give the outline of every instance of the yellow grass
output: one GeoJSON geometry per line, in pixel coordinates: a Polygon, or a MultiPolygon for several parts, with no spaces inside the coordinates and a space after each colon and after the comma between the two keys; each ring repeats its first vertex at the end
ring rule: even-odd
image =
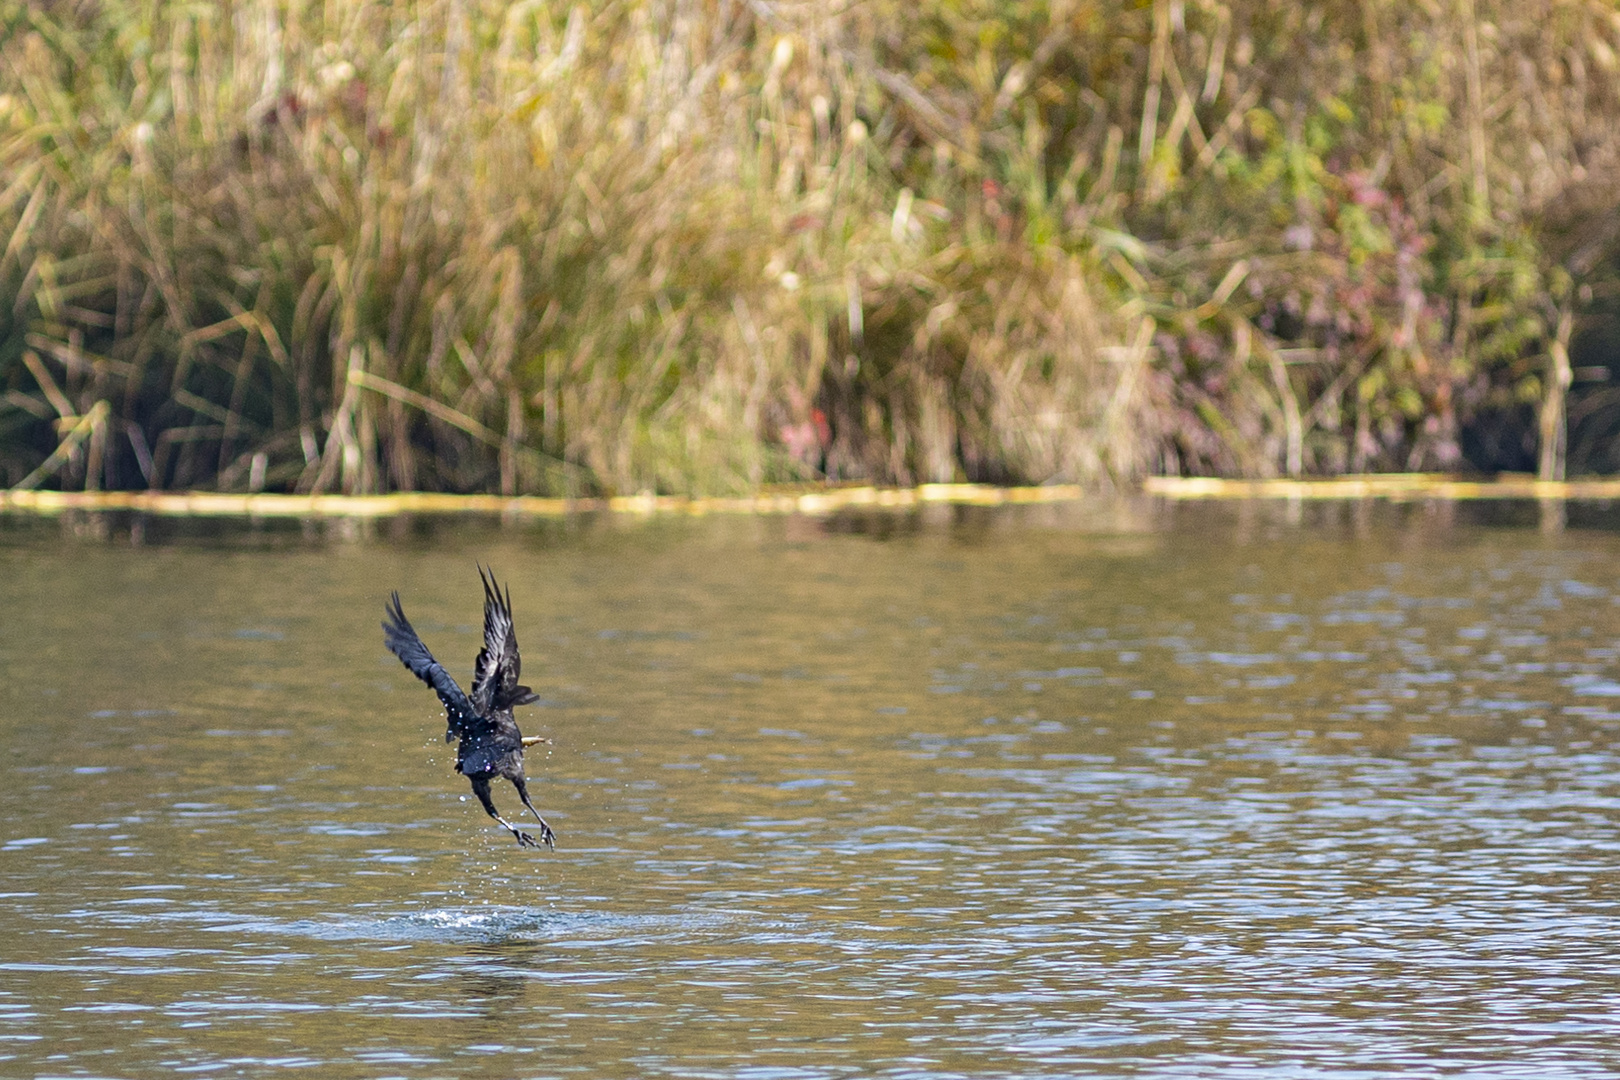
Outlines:
{"type": "MultiPolygon", "coordinates": [[[[930,504],[1005,506],[1078,502],[1089,496],[1081,486],[1005,487],[970,484],[929,484],[911,488],[846,487],[817,490],[766,490],[755,496],[696,498],[647,494],[608,498],[560,498],[408,493],[372,496],[130,492],[81,492],[0,490],[0,511],[48,515],[71,511],[131,511],[162,516],[273,518],[381,518],[402,515],[497,514],[510,517],[552,517],[601,512],[626,515],[787,514],[822,516],[850,509],[904,510],[930,504]]],[[[1526,475],[1476,481],[1435,474],[1381,474],[1321,480],[1229,480],[1214,478],[1148,478],[1141,487],[1144,494],[1178,500],[1223,499],[1446,501],[1521,499],[1556,500],[1620,500],[1620,480],[1539,481],[1526,475]]]]}
{"type": "Polygon", "coordinates": [[[1457,501],[1509,499],[1596,500],[1620,498],[1620,479],[1596,479],[1569,481],[1542,481],[1530,476],[1504,476],[1489,480],[1472,480],[1434,474],[1378,474],[1314,480],[1235,480],[1216,478],[1149,477],[1142,486],[1146,493],[1177,499],[1278,499],[1301,500],[1348,499],[1383,499],[1393,501],[1432,499],[1457,501]]]}
{"type": "Polygon", "coordinates": [[[513,516],[552,517],[585,512],[608,512],[634,515],[732,513],[823,515],[850,508],[904,509],[924,504],[1004,505],[1075,501],[1084,495],[1075,484],[1035,488],[1005,488],[968,484],[931,484],[908,489],[855,487],[808,491],[768,491],[752,497],[694,498],[646,494],[611,498],[560,498],[408,493],[372,496],[130,492],[0,491],[0,510],[51,514],[66,511],[132,511],[167,516],[314,517],[380,518],[404,514],[444,514],[489,513],[513,516]]]}

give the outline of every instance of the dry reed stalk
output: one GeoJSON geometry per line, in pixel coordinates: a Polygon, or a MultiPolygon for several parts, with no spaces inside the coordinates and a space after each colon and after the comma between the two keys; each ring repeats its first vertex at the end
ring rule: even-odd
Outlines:
{"type": "Polygon", "coordinates": [[[37,467],[13,486],[14,490],[25,491],[33,489],[42,481],[67,464],[73,454],[86,439],[103,431],[109,410],[108,403],[100,400],[82,417],[62,417],[76,421],[65,434],[55,450],[37,467]]]}
{"type": "Polygon", "coordinates": [[[1566,306],[1559,318],[1557,330],[1548,348],[1546,383],[1539,419],[1540,449],[1537,477],[1542,481],[1561,481],[1565,479],[1567,439],[1566,408],[1566,395],[1573,378],[1568,348],[1573,325],[1573,311],[1566,306]]]}

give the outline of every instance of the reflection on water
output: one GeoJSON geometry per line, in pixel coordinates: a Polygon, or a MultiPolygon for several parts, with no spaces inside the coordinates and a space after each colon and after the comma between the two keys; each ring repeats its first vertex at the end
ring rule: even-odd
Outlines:
{"type": "Polygon", "coordinates": [[[304,1067],[334,1076],[561,1075],[733,1077],[1180,1075],[1613,1075],[1620,1066],[1620,911],[1620,544],[1605,508],[1572,507],[1559,533],[1522,507],[1191,505],[1135,503],[831,518],[206,526],[113,519],[0,520],[0,812],[0,1075],[267,1075],[304,1067]],[[556,854],[519,850],[465,795],[435,702],[382,647],[379,623],[389,589],[408,590],[419,630],[464,681],[480,641],[476,558],[509,577],[530,681],[544,700],[519,719],[555,745],[529,753],[531,791],[560,836],[556,854]]]}

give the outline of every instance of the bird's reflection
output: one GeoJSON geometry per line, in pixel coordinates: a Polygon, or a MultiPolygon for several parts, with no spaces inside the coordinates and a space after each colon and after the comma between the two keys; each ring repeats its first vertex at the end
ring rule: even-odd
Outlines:
{"type": "Polygon", "coordinates": [[[478,944],[470,947],[450,984],[454,989],[453,996],[459,1002],[478,1011],[483,1019],[490,1021],[492,1037],[505,1027],[515,1009],[522,1007],[534,981],[526,973],[540,968],[547,962],[543,945],[530,941],[504,940],[478,944]]]}

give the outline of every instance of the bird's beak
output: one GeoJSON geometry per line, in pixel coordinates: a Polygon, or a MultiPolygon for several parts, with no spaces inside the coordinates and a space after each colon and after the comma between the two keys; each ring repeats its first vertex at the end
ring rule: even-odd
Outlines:
{"type": "Polygon", "coordinates": [[[526,747],[539,744],[550,744],[551,740],[549,738],[534,736],[523,736],[521,740],[522,745],[526,747]]]}

